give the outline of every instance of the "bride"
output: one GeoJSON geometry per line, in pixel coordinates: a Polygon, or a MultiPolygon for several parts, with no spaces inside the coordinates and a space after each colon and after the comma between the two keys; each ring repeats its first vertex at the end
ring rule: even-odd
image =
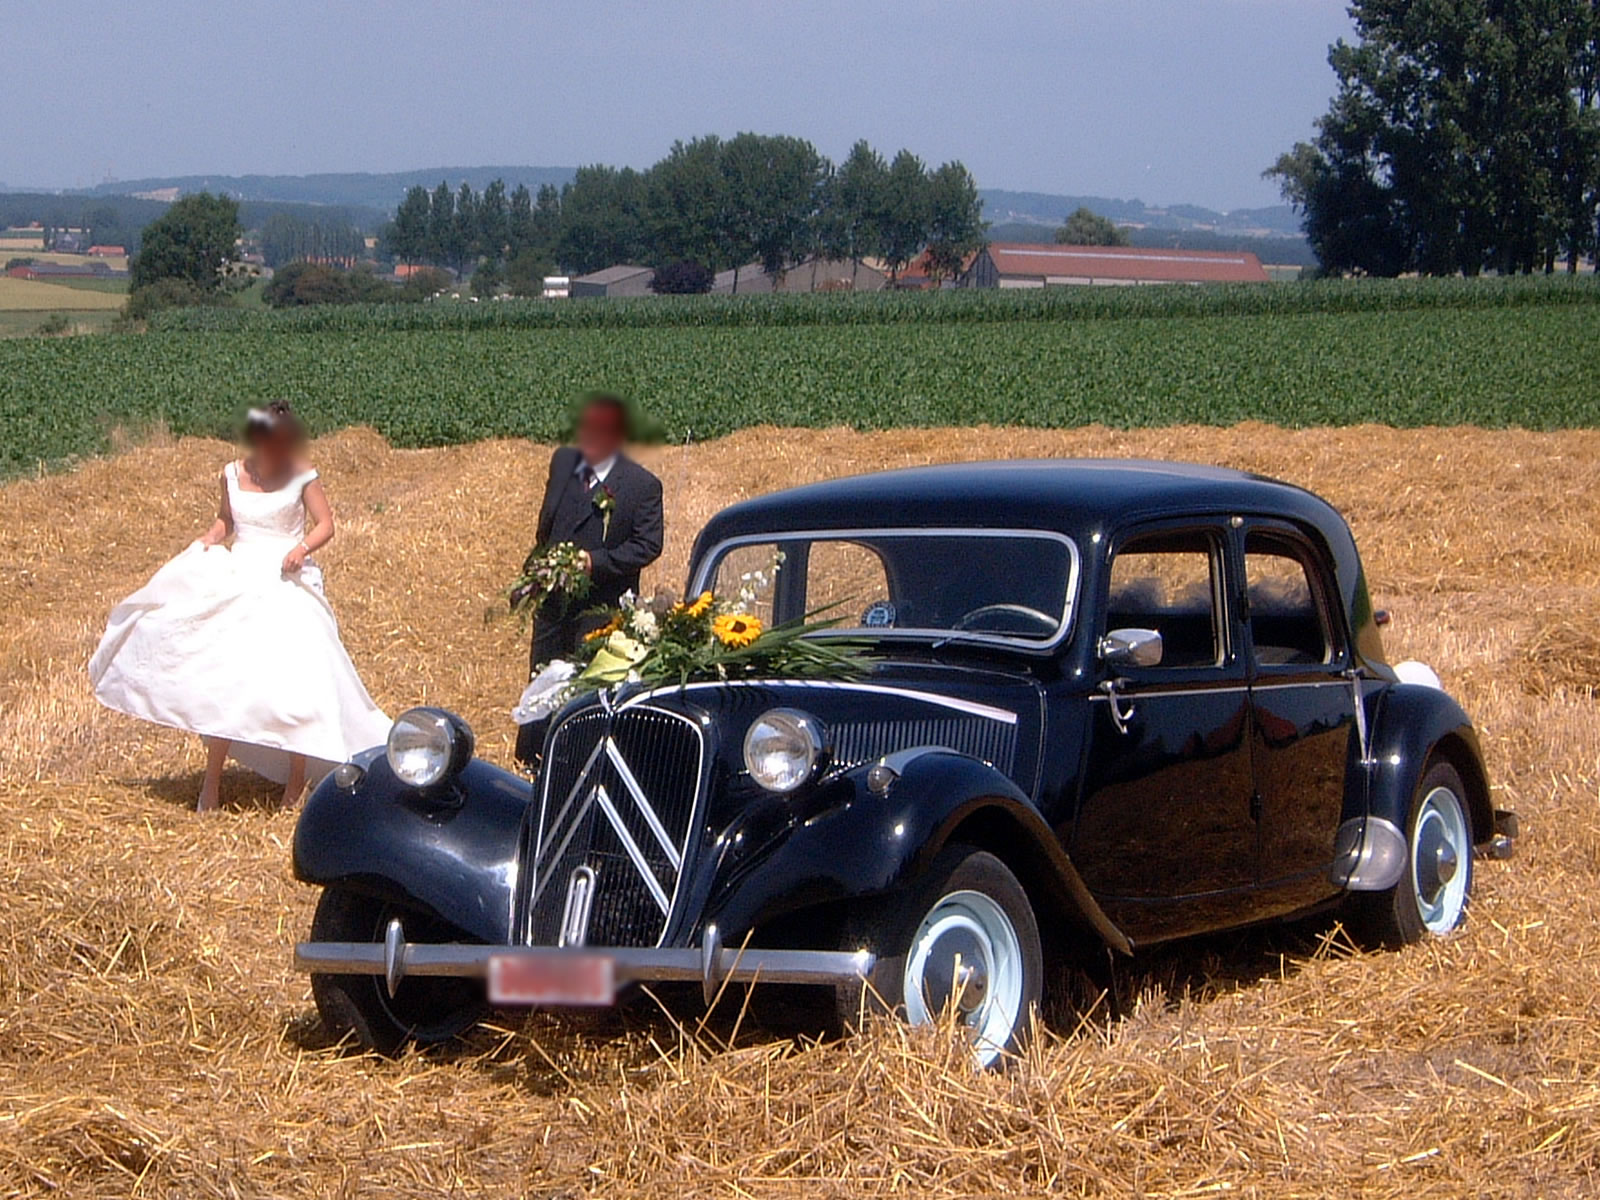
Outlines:
{"type": "Polygon", "coordinates": [[[198,803],[200,812],[218,808],[221,771],[229,755],[285,787],[283,803],[294,804],[305,787],[310,759],[323,771],[386,739],[390,722],[367,693],[338,637],[336,621],[323,593],[321,572],[310,556],[334,538],[334,518],[317,473],[304,458],[305,434],[287,402],[249,410],[245,426],[246,455],[222,469],[218,515],[211,528],[114,610],[88,670],[98,700],[116,711],[201,735],[208,747],[207,768],[198,803]]]}

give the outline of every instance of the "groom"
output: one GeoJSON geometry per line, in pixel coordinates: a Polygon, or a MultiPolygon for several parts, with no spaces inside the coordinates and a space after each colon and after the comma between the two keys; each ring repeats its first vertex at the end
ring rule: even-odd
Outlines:
{"type": "MultiPolygon", "coordinates": [[[[579,414],[574,445],[555,450],[537,526],[536,546],[570,542],[580,549],[593,585],[584,600],[568,606],[555,596],[536,612],[529,667],[574,654],[583,633],[604,623],[604,619],[583,615],[588,608],[615,607],[625,591],[638,591],[641,569],[658,559],[663,547],[663,510],[661,481],[622,452],[631,434],[628,406],[617,396],[596,392],[585,399],[579,414]]],[[[520,727],[516,757],[532,762],[541,748],[545,722],[520,727]]]]}

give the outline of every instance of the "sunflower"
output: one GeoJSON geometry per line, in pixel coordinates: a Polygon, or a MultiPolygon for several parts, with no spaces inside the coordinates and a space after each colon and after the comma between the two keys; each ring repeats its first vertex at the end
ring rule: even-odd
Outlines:
{"type": "Polygon", "coordinates": [[[586,642],[594,641],[605,638],[622,628],[622,619],[620,614],[614,616],[606,625],[586,633],[582,639],[586,642]]]}
{"type": "Polygon", "coordinates": [[[718,615],[713,622],[713,631],[718,640],[724,645],[731,648],[747,647],[761,635],[762,625],[758,618],[749,615],[733,613],[718,615]]]}
{"type": "Polygon", "coordinates": [[[701,593],[698,598],[684,607],[684,612],[691,618],[697,619],[705,614],[711,607],[714,601],[713,593],[709,590],[701,593]]]}

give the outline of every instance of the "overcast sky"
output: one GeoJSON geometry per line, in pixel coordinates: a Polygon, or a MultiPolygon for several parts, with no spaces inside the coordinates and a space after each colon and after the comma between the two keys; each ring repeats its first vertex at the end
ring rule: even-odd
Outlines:
{"type": "Polygon", "coordinates": [[[983,186],[1197,203],[1222,209],[1276,202],[1276,189],[1258,176],[1279,152],[1308,134],[1332,91],[1326,46],[1350,29],[1342,0],[883,0],[640,2],[498,0],[3,0],[0,32],[6,50],[0,72],[0,183],[54,187],[156,175],[386,171],[437,166],[650,164],[678,137],[745,130],[803,135],[836,160],[861,136],[887,152],[906,145],[930,162],[961,158],[983,186]]]}

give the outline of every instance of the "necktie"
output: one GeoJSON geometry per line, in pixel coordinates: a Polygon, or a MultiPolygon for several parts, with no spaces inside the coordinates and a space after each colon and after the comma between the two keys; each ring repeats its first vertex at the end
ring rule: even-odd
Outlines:
{"type": "Polygon", "coordinates": [[[592,490],[597,481],[597,476],[594,470],[587,462],[582,465],[580,478],[586,490],[592,490]]]}

